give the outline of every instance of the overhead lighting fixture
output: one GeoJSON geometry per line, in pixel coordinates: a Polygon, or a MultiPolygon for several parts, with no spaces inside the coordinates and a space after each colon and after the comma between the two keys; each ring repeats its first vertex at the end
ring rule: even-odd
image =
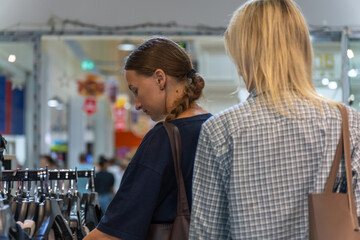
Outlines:
{"type": "Polygon", "coordinates": [[[329,84],[329,79],[327,78],[323,78],[322,80],[322,84],[325,85],[325,86],[329,84]]]}
{"type": "Polygon", "coordinates": [[[48,100],[48,106],[52,108],[57,108],[55,109],[62,110],[64,107],[62,101],[57,97],[54,97],[48,100]]]}
{"type": "Polygon", "coordinates": [[[54,99],[50,99],[49,101],[48,99],[48,106],[51,107],[57,107],[59,104],[58,100],[54,99]]]}
{"type": "Polygon", "coordinates": [[[118,45],[118,49],[124,51],[132,51],[136,49],[136,45],[127,41],[118,45]]]}
{"type": "Polygon", "coordinates": [[[14,63],[16,60],[16,55],[12,54],[10,54],[8,58],[8,62],[14,63]]]}
{"type": "Polygon", "coordinates": [[[358,71],[355,69],[350,69],[348,72],[348,76],[351,77],[357,77],[358,71]]]}
{"type": "Polygon", "coordinates": [[[354,54],[352,50],[350,49],[347,50],[347,55],[349,59],[350,59],[354,58],[354,54]]]}
{"type": "Polygon", "coordinates": [[[337,86],[337,82],[333,81],[331,82],[329,82],[328,87],[333,90],[337,89],[338,85],[337,86]]]}

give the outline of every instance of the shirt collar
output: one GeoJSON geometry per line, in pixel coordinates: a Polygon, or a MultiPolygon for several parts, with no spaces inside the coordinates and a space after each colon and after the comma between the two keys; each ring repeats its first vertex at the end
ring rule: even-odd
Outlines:
{"type": "Polygon", "coordinates": [[[251,97],[252,98],[259,96],[258,95],[258,94],[255,88],[250,92],[250,94],[247,98],[248,101],[251,97]]]}

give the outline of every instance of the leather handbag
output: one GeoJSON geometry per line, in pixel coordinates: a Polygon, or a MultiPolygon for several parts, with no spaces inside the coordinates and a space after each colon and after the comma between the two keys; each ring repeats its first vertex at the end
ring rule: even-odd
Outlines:
{"type": "Polygon", "coordinates": [[[349,127],[347,111],[345,106],[339,107],[342,118],[342,125],[340,137],[334,159],[326,185],[323,193],[311,194],[308,195],[309,230],[309,240],[351,240],[360,239],[359,227],[355,204],[352,179],[351,162],[350,139],[349,127]],[[345,158],[346,179],[348,192],[346,193],[339,193],[333,192],[333,189],[336,177],[343,154],[345,158]]]}
{"type": "Polygon", "coordinates": [[[166,130],[169,137],[171,146],[173,159],[175,168],[175,172],[177,183],[178,188],[177,211],[177,216],[172,224],[150,224],[146,239],[147,240],[187,240],[189,236],[190,216],[189,206],[187,200],[184,182],[182,173],[181,162],[181,139],[179,131],[177,127],[173,124],[169,122],[164,122],[163,124],[166,130]]]}

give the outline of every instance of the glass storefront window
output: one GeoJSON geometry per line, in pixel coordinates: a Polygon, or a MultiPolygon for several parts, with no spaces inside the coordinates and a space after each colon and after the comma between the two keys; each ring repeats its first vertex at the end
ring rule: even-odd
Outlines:
{"type": "Polygon", "coordinates": [[[348,74],[350,85],[350,102],[351,106],[360,111],[360,38],[352,39],[350,37],[349,42],[349,48],[347,51],[347,55],[349,59],[349,69],[348,74]]]}
{"type": "Polygon", "coordinates": [[[342,71],[342,59],[341,46],[340,35],[334,38],[325,35],[321,37],[317,36],[312,36],[313,56],[313,83],[316,90],[319,94],[327,98],[337,101],[341,102],[343,99],[343,91],[341,75],[342,71]]]}

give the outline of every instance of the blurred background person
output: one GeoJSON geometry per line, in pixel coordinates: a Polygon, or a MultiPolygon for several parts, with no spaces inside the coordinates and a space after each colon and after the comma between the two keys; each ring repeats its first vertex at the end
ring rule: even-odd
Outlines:
{"type": "Polygon", "coordinates": [[[104,156],[100,156],[99,163],[99,170],[96,174],[95,181],[95,191],[98,192],[99,198],[99,203],[102,210],[104,213],[113,198],[114,194],[114,184],[115,180],[113,174],[109,172],[108,173],[109,162],[104,156]]]}
{"type": "Polygon", "coordinates": [[[107,170],[112,174],[113,174],[114,178],[114,188],[115,192],[117,191],[120,185],[122,177],[124,172],[120,166],[120,164],[114,157],[109,160],[109,166],[107,170]]]}
{"type": "MultiPolygon", "coordinates": [[[[88,163],[87,159],[87,155],[85,153],[81,153],[79,156],[79,164],[77,167],[78,170],[91,170],[95,167],[92,164],[88,163]]],[[[78,181],[78,191],[82,193],[88,192],[87,191],[86,186],[88,183],[89,178],[79,178],[78,181]]]]}
{"type": "Polygon", "coordinates": [[[59,167],[55,160],[49,155],[41,155],[40,160],[40,168],[46,168],[47,165],[48,169],[58,169],[59,167]]]}

